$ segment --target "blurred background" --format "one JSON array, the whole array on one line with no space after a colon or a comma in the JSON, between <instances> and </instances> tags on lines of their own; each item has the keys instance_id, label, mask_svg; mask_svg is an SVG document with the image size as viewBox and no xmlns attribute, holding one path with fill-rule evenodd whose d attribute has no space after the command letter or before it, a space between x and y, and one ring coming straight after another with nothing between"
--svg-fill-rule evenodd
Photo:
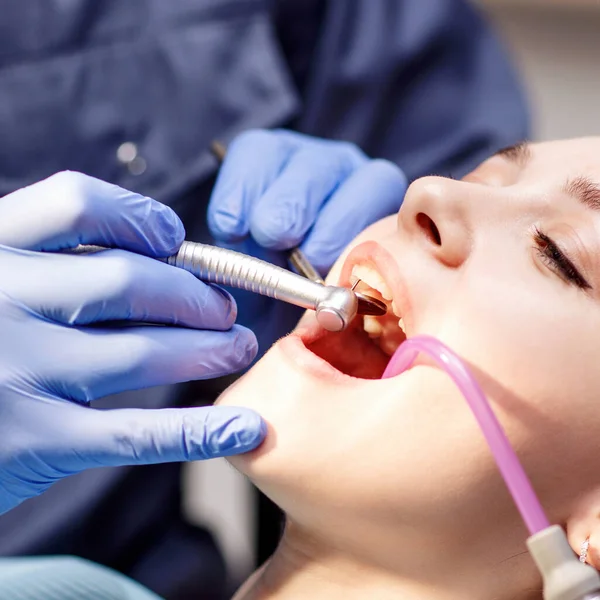
<instances>
[{"instance_id":1,"label":"blurred background","mask_svg":"<svg viewBox=\"0 0 600 600\"><path fill-rule=\"evenodd\" d=\"M476 0L477 4L487 13L505 42L521 73L523 81L529 95L535 139L552 139L596 134L600 132L598 109L600 102L600 0Z\"/></svg>"},{"instance_id":2,"label":"blurred background","mask_svg":"<svg viewBox=\"0 0 600 600\"><path fill-rule=\"evenodd\" d=\"M486 12L506 45L520 73L529 97L534 134L532 139L541 140L600 134L600 0L475 0L477 4ZM186 512L193 522L210 526L219 539L234 577L242 579L255 564L257 552L257 498L246 481L222 460L189 465L185 474Z\"/></svg>"}]
</instances>

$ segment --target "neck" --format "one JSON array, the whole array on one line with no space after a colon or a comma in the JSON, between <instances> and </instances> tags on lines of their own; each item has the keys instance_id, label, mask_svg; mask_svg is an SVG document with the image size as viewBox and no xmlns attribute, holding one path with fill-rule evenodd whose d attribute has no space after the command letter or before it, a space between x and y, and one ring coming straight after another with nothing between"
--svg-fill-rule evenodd
<instances>
[{"instance_id":1,"label":"neck","mask_svg":"<svg viewBox=\"0 0 600 600\"><path fill-rule=\"evenodd\" d=\"M541 592L518 593L519 582L512 586L505 585L512 572L517 580L524 570L529 571L529 556L516 557L517 564L510 567L496 565L487 572L481 571L481 564L474 564L470 573L460 567L460 577L453 576L452 580L442 581L437 572L433 571L430 578L413 577L384 569L339 550L330 547L295 527L288 525L280 545L271 559L248 580L236 594L233 600L331 600L363 600L368 597L380 600L461 600L488 600L492 597L496 600L540 600ZM529 590L538 587L534 584Z\"/></svg>"}]
</instances>

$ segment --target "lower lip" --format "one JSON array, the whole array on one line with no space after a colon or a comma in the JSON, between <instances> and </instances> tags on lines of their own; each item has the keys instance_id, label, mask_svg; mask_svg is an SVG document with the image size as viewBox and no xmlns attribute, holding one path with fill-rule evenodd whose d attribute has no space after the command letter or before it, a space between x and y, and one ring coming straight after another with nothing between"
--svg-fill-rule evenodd
<instances>
[{"instance_id":1,"label":"lower lip","mask_svg":"<svg viewBox=\"0 0 600 600\"><path fill-rule=\"evenodd\" d=\"M305 344L319 337L305 338L302 334L292 333L277 342L274 347L278 349L295 367L312 376L324 382L339 385L352 386L355 390L357 385L372 385L376 382L386 382L396 380L409 372L413 372L421 367L432 368L432 365L428 365L421 356L417 357L407 369L390 378L382 379L364 379L351 376L340 371L308 349Z\"/></svg>"},{"instance_id":2,"label":"lower lip","mask_svg":"<svg viewBox=\"0 0 600 600\"><path fill-rule=\"evenodd\" d=\"M319 327L319 330L308 329L293 333L280 340L275 346L280 351L299 368L311 375L326 382L342 384L354 384L373 380L367 380L359 379L343 373L315 354L306 347L306 344L316 340L325 333Z\"/></svg>"}]
</instances>

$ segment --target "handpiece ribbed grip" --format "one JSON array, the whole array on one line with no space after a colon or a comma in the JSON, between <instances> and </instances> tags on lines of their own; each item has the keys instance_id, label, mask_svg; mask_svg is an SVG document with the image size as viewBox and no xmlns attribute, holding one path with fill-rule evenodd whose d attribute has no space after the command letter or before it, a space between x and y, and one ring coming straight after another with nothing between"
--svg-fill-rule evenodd
<instances>
[{"instance_id":1,"label":"handpiece ribbed grip","mask_svg":"<svg viewBox=\"0 0 600 600\"><path fill-rule=\"evenodd\" d=\"M326 288L285 269L235 251L204 244L184 242L177 254L165 259L168 264L184 269L206 282L230 286L295 304L307 308L315 309L318 303L326 294Z\"/></svg>"},{"instance_id":2,"label":"handpiece ribbed grip","mask_svg":"<svg viewBox=\"0 0 600 600\"><path fill-rule=\"evenodd\" d=\"M185 270L206 282L224 285L256 293L309 309L317 310L319 303L330 298L332 288L310 280L288 270L259 259L231 250L194 242L184 241L177 254L158 260ZM82 254L107 250L107 248L89 245L80 245L62 252Z\"/></svg>"}]
</instances>

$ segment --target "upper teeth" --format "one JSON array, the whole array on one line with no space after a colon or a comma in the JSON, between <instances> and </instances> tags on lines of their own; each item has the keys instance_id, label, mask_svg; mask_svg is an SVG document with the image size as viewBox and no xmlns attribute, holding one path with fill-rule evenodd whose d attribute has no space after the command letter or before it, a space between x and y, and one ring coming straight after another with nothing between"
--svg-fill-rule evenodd
<instances>
[{"instance_id":1,"label":"upper teeth","mask_svg":"<svg viewBox=\"0 0 600 600\"><path fill-rule=\"evenodd\" d=\"M400 312L396 303L393 299L393 296L391 290L380 274L376 270L369 266L362 264L358 264L353 267L352 272L352 277L355 282L358 278L359 279L378 292L387 302L391 302L391 310L399 319L399 325L404 331L404 324ZM370 331L365 327L368 333L375 333L375 331Z\"/></svg>"},{"instance_id":2,"label":"upper teeth","mask_svg":"<svg viewBox=\"0 0 600 600\"><path fill-rule=\"evenodd\" d=\"M353 267L352 271L352 275L355 279L359 279L365 282L367 285L376 290L381 294L382 298L390 302L393 298L391 290L382 277L378 272L369 266L362 264L358 264Z\"/></svg>"},{"instance_id":3,"label":"upper teeth","mask_svg":"<svg viewBox=\"0 0 600 600\"><path fill-rule=\"evenodd\" d=\"M406 331L405 326L398 307L396 303L393 299L392 291L379 272L369 265L365 264L358 264L353 267L352 272L352 277L353 281L360 280L370 287L373 295L378 294L385 300L394 315L398 318L398 327L404 332ZM385 318L380 318L372 316L365 316L363 319L363 326L364 330L370 337L378 340L378 344L384 352L391 355L398 345L397 336L391 335Z\"/></svg>"}]
</instances>

